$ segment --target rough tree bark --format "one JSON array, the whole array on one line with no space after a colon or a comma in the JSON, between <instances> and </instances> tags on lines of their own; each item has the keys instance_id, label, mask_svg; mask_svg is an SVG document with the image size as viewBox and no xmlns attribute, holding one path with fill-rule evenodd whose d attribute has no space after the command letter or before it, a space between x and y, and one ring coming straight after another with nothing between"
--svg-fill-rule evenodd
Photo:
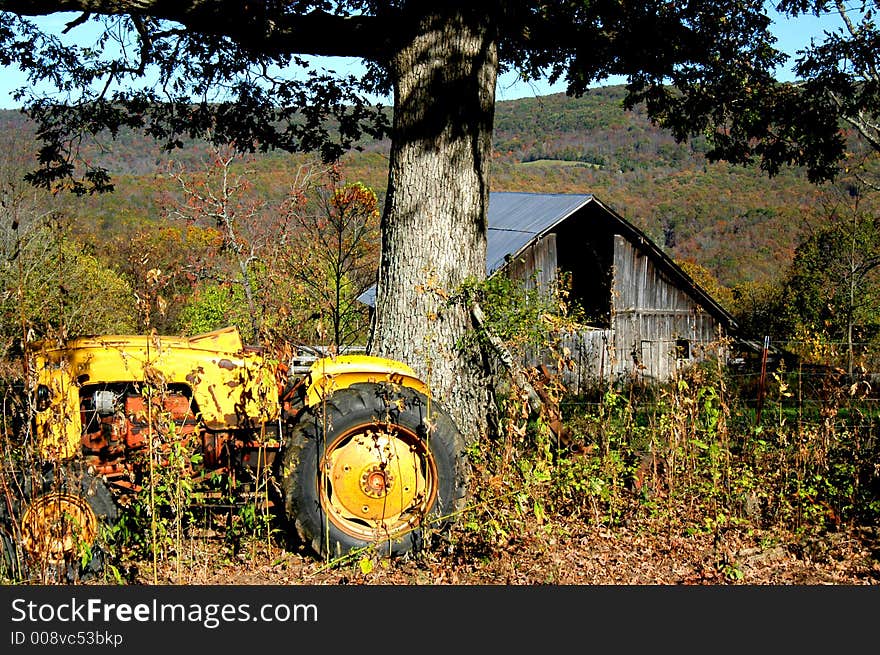
<instances>
[{"instance_id":1,"label":"rough tree bark","mask_svg":"<svg viewBox=\"0 0 880 655\"><path fill-rule=\"evenodd\" d=\"M447 407L470 442L489 430L491 396L482 352L466 335L474 328L467 304L454 298L465 280L484 278L486 262L486 222L489 192L489 169L498 62L496 42L486 16L440 11L423 21L392 58L395 108L386 202L382 222L382 251L370 352L408 362L430 384L433 394Z\"/></svg>"}]
</instances>

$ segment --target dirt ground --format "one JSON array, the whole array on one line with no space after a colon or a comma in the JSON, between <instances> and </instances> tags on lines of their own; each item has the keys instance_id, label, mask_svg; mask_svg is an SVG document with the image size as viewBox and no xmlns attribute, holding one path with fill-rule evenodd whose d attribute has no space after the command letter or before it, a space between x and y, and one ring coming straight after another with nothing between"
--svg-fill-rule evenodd
<instances>
[{"instance_id":1,"label":"dirt ground","mask_svg":"<svg viewBox=\"0 0 880 655\"><path fill-rule=\"evenodd\" d=\"M563 519L508 539L506 543L487 544L463 532L453 531L446 542L433 544L416 554L390 560L365 556L328 565L305 553L257 542L245 543L236 554L219 538L191 538L188 553L158 562L137 562L127 573L133 584L280 585L706 585L880 585L880 531L877 527L844 529L814 537L740 529L730 529L719 534L697 533L654 519L612 530Z\"/></svg>"}]
</instances>

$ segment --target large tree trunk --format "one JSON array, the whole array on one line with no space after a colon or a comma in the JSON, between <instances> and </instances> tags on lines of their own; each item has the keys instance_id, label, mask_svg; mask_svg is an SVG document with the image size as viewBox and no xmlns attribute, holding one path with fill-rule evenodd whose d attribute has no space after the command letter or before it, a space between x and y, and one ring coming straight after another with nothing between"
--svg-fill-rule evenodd
<instances>
[{"instance_id":1,"label":"large tree trunk","mask_svg":"<svg viewBox=\"0 0 880 655\"><path fill-rule=\"evenodd\" d=\"M392 63L395 86L395 108L387 194L383 217L382 250L370 352L408 362L429 384L435 397L449 410L470 442L489 428L492 405L484 357L469 335L474 327L468 303L452 300L466 279L483 280L486 266L486 222L489 193L488 179L498 63L495 39L485 14L456 12L441 4L436 15L423 21L399 50Z\"/></svg>"}]
</instances>

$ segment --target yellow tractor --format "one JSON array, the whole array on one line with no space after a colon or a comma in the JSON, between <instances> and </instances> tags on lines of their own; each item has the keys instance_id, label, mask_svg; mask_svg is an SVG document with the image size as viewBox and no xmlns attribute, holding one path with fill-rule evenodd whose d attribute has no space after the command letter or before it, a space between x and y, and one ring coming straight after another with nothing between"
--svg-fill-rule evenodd
<instances>
[{"instance_id":1,"label":"yellow tractor","mask_svg":"<svg viewBox=\"0 0 880 655\"><path fill-rule=\"evenodd\" d=\"M426 530L442 531L462 508L467 487L463 436L412 369L398 361L361 355L319 356L306 368L271 361L261 348L245 346L237 329L231 327L192 337L125 335L76 338L63 343L33 341L27 348L32 437L41 463L38 473L20 476L5 488L0 517L5 523L6 551L15 550L20 559L5 557L8 562L69 562L92 552L102 522L115 522L134 495L148 488L157 469L168 463L177 445L190 455L185 468L195 487L205 486L205 500L216 494L207 483L221 477L242 493L237 496L259 504L261 489L272 490L292 535L319 557L330 559L373 545L389 555L405 553L419 546Z\"/></svg>"}]
</instances>

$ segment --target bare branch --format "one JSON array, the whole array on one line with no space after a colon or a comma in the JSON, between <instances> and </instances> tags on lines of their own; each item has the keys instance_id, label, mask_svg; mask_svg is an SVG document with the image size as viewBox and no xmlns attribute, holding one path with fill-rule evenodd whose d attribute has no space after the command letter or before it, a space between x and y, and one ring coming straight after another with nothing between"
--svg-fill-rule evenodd
<instances>
[{"instance_id":1,"label":"bare branch","mask_svg":"<svg viewBox=\"0 0 880 655\"><path fill-rule=\"evenodd\" d=\"M842 0L836 0L835 4L837 11L840 16L850 35L857 41L865 38L861 28L852 21L847 11L847 8ZM868 70L864 72L867 77L876 80L878 79L878 74L876 66L868 62L867 67Z\"/></svg>"}]
</instances>

